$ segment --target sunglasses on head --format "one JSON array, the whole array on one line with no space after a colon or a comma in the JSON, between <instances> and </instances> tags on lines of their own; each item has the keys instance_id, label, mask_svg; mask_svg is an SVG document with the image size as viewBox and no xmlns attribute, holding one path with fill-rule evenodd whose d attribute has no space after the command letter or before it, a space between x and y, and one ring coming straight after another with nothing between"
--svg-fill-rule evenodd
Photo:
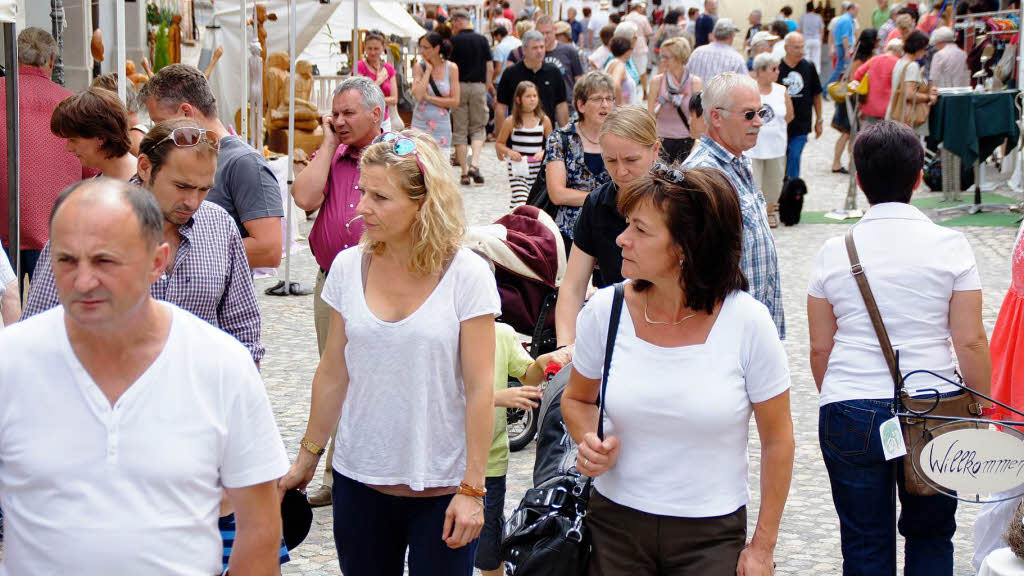
<instances>
[{"instance_id":1,"label":"sunglasses on head","mask_svg":"<svg viewBox=\"0 0 1024 576\"><path fill-rule=\"evenodd\" d=\"M213 148L217 149L219 144L216 134L211 131L205 129L194 127L181 127L172 130L169 135L154 145L152 148L156 148L168 140L172 141L177 147L192 147L197 146L200 142L204 142Z\"/></svg>"},{"instance_id":2,"label":"sunglasses on head","mask_svg":"<svg viewBox=\"0 0 1024 576\"><path fill-rule=\"evenodd\" d=\"M395 132L385 132L373 139L372 144L383 143L391 143L392 152L399 157L406 157L410 155L414 156L419 169L421 173L425 178L425 169L420 159L417 148L416 142L412 139Z\"/></svg>"},{"instance_id":3,"label":"sunglasses on head","mask_svg":"<svg viewBox=\"0 0 1024 576\"><path fill-rule=\"evenodd\" d=\"M743 118L747 121L753 121L755 116L759 117L764 123L768 123L775 118L774 110L769 106L765 105L757 110L747 110L742 112ZM719 107L716 109L731 113L733 111L726 108Z\"/></svg>"}]
</instances>

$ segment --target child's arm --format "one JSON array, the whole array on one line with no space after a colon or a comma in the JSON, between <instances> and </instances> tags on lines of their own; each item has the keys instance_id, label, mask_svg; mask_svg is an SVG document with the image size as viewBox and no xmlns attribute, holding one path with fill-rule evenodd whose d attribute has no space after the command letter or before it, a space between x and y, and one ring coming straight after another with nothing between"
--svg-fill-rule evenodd
<instances>
[{"instance_id":1,"label":"child's arm","mask_svg":"<svg viewBox=\"0 0 1024 576\"><path fill-rule=\"evenodd\" d=\"M510 136L514 128L514 118L510 116L503 121L500 132L495 143L496 154L499 160L503 160L507 157L511 157L512 161L519 161L516 157L519 153L512 150L505 144Z\"/></svg>"},{"instance_id":2,"label":"child's arm","mask_svg":"<svg viewBox=\"0 0 1024 576\"><path fill-rule=\"evenodd\" d=\"M546 143L548 137L553 130L551 120L546 116L545 116L542 124L544 133L544 139ZM543 160L545 155L545 150L543 147L539 152L529 157L530 162L539 162Z\"/></svg>"},{"instance_id":3,"label":"child's arm","mask_svg":"<svg viewBox=\"0 0 1024 576\"><path fill-rule=\"evenodd\" d=\"M571 361L571 354L567 348L561 348L540 356L536 360L527 370L526 374L518 379L526 386L537 386L545 377L545 372L548 365L553 362L561 366L563 366Z\"/></svg>"}]
</instances>

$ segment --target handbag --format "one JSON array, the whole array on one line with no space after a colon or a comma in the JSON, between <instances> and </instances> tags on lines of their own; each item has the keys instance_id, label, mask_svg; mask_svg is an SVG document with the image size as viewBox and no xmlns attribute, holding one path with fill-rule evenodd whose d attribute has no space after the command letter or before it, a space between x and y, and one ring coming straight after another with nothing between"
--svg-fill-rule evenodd
<instances>
[{"instance_id":1,"label":"handbag","mask_svg":"<svg viewBox=\"0 0 1024 576\"><path fill-rule=\"evenodd\" d=\"M504 526L500 551L508 576L582 576L587 571L591 549L590 537L585 522L590 495L592 479L580 476L573 466L571 470L527 491L516 510ZM603 419L609 370L624 299L624 282L615 285L607 337L601 388L599 399L598 437L604 440Z\"/></svg>"},{"instance_id":2,"label":"handbag","mask_svg":"<svg viewBox=\"0 0 1024 576\"><path fill-rule=\"evenodd\" d=\"M549 155L545 155L544 162L539 171L528 193L526 204L532 206L539 208L553 218L556 217L559 207L550 198L547 187L546 178L546 167ZM568 136L565 132L560 132L563 154L567 154L569 145Z\"/></svg>"},{"instance_id":3,"label":"handbag","mask_svg":"<svg viewBox=\"0 0 1024 576\"><path fill-rule=\"evenodd\" d=\"M845 243L851 266L851 270L862 296L896 389L899 393L900 401L907 412L961 418L977 418L981 416L981 405L971 391L955 396L942 398L938 396L911 398L903 385L903 377L899 370L896 356L857 252L851 227L846 233ZM908 493L923 496L934 495L940 493L915 472L913 462L918 461L925 445L935 437L954 430L980 427L976 424L967 422L943 425L938 431L927 427L925 418L901 417L901 427L908 452L903 461L905 488Z\"/></svg>"},{"instance_id":4,"label":"handbag","mask_svg":"<svg viewBox=\"0 0 1024 576\"><path fill-rule=\"evenodd\" d=\"M827 92L830 98L836 103L845 103L849 90L847 83L841 80L838 80L827 84Z\"/></svg>"},{"instance_id":5,"label":"handbag","mask_svg":"<svg viewBox=\"0 0 1024 576\"><path fill-rule=\"evenodd\" d=\"M892 91L890 99L890 110L889 119L903 123L913 128L923 125L927 122L930 112L930 103L923 103L915 101L908 111L904 83L905 74L908 64L900 72L899 81L895 84L898 88ZM925 82L918 82L916 93L930 94L930 86ZM897 95L903 96L897 99Z\"/></svg>"}]
</instances>

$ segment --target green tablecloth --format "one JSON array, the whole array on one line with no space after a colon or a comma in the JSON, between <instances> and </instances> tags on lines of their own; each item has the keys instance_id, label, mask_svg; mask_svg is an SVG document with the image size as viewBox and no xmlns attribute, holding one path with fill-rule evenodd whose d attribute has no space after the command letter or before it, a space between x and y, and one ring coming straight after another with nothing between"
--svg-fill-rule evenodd
<instances>
[{"instance_id":1,"label":"green tablecloth","mask_svg":"<svg viewBox=\"0 0 1024 576\"><path fill-rule=\"evenodd\" d=\"M1016 146L1020 133L1017 124L1017 113L1014 103L1016 89L992 93L975 93L940 95L938 101L930 113L929 122L930 136L945 147L950 152L959 156L965 165L973 165L983 152L980 145L982 139L995 137L1000 139L1007 138L1011 147Z\"/></svg>"}]
</instances>

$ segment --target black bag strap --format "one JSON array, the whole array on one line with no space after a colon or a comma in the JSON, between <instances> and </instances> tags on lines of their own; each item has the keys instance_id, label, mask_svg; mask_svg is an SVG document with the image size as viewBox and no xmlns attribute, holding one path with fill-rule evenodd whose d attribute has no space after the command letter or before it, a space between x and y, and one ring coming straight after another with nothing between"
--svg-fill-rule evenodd
<instances>
[{"instance_id":1,"label":"black bag strap","mask_svg":"<svg viewBox=\"0 0 1024 576\"><path fill-rule=\"evenodd\" d=\"M858 255L853 236L852 226L845 235L845 243L851 266L851 270L862 296L884 357L888 366L892 379L897 389L902 389L902 378L898 368L896 356L879 310Z\"/></svg>"},{"instance_id":2,"label":"black bag strap","mask_svg":"<svg viewBox=\"0 0 1024 576\"><path fill-rule=\"evenodd\" d=\"M686 114L680 106L676 106L673 104L680 118L684 124L688 132L692 131ZM687 69L679 87L677 87L676 94L684 86L689 79L689 71ZM666 86L666 92L673 94L668 83L668 71L662 76Z\"/></svg>"},{"instance_id":3,"label":"black bag strap","mask_svg":"<svg viewBox=\"0 0 1024 576\"><path fill-rule=\"evenodd\" d=\"M597 435L603 442L604 436L603 420L607 385L617 332L624 300L624 282L615 284L613 300L607 336L604 363L604 367L599 398L599 413Z\"/></svg>"},{"instance_id":4,"label":"black bag strap","mask_svg":"<svg viewBox=\"0 0 1024 576\"><path fill-rule=\"evenodd\" d=\"M429 84L433 91L436 97L443 97L439 90L438 86L433 78L431 73L428 77ZM426 64L422 62L421 66L424 73L426 73ZM445 61L446 71L446 77L447 75L447 68L448 64Z\"/></svg>"}]
</instances>

